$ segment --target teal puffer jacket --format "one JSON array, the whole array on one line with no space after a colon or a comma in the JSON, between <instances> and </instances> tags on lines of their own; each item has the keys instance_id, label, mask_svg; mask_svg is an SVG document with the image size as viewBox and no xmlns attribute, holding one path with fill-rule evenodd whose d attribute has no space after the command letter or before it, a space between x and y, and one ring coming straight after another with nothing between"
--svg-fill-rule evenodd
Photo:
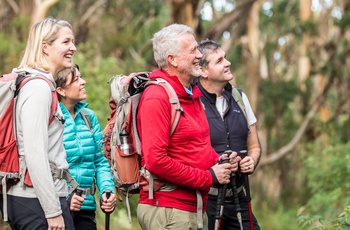
<instances>
[{"instance_id":1,"label":"teal puffer jacket","mask_svg":"<svg viewBox=\"0 0 350 230\"><path fill-rule=\"evenodd\" d=\"M76 111L74 119L72 117L66 107L61 103L59 104L64 115L65 122L64 126L64 145L66 152L69 165L69 172L79 184L79 188L87 188L92 187L95 182L100 192L99 198L103 194L106 189L110 189L113 194L114 188L114 182L110 170L109 164L103 153L102 144L102 131L96 115L92 110L87 108L88 104L84 102L80 102L75 105L75 111ZM93 195L88 195L85 199L83 204L80 210L96 210L96 203ZM82 109L88 114L91 125L92 131L90 129L86 124L81 113Z\"/></svg>"}]
</instances>

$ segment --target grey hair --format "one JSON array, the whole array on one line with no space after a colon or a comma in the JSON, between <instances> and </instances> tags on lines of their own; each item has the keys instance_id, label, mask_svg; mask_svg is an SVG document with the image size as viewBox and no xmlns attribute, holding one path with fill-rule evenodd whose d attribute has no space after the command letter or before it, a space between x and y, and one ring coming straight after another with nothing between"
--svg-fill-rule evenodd
<instances>
[{"instance_id":1,"label":"grey hair","mask_svg":"<svg viewBox=\"0 0 350 230\"><path fill-rule=\"evenodd\" d=\"M198 50L202 53L202 57L199 62L199 65L203 67L206 67L209 63L207 59L206 59L208 55L209 54L214 51L221 47L221 44L218 43L212 40L206 39L200 42L198 46Z\"/></svg>"},{"instance_id":2,"label":"grey hair","mask_svg":"<svg viewBox=\"0 0 350 230\"><path fill-rule=\"evenodd\" d=\"M154 58L159 68L163 68L167 66L167 55L171 53L176 54L178 53L181 48L180 46L179 48L179 37L187 33L194 35L193 29L190 27L186 25L180 24L172 24L166 27L165 27L156 33L154 35L152 40L153 44L153 48Z\"/></svg>"}]
</instances>

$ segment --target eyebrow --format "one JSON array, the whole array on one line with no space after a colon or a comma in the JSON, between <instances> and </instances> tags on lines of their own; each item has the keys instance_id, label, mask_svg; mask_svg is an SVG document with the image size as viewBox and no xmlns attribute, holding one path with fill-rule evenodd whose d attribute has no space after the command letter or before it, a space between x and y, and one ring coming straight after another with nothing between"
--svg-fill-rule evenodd
<instances>
[{"instance_id":1,"label":"eyebrow","mask_svg":"<svg viewBox=\"0 0 350 230\"><path fill-rule=\"evenodd\" d=\"M216 62L217 63L221 62L224 58L225 57L221 57L217 59Z\"/></svg>"},{"instance_id":2,"label":"eyebrow","mask_svg":"<svg viewBox=\"0 0 350 230\"><path fill-rule=\"evenodd\" d=\"M193 47L190 49L190 52L194 52L197 48L198 49L199 46L197 45Z\"/></svg>"}]
</instances>

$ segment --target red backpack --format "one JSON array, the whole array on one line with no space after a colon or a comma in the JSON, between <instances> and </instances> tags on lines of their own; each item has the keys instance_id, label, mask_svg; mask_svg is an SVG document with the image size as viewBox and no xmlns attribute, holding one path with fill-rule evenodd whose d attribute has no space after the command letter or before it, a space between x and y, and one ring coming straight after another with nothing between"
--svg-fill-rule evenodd
<instances>
[{"instance_id":1,"label":"red backpack","mask_svg":"<svg viewBox=\"0 0 350 230\"><path fill-rule=\"evenodd\" d=\"M57 110L58 100L54 85L50 80L43 76L34 74L29 74L24 72L19 74L15 73L5 74L0 77L0 154L0 169L1 189L4 197L8 189L13 185L19 182L21 174L25 173L25 177L24 184L31 187L32 185L28 172L20 172L19 165L19 156L16 137L15 116L15 110L18 93L19 93L21 88L29 81L33 79L41 79L46 81L50 86L52 93L52 102L50 112L49 125L53 121ZM7 215L4 214L5 221L7 221ZM4 200L4 207L5 205L5 198Z\"/></svg>"}]
</instances>

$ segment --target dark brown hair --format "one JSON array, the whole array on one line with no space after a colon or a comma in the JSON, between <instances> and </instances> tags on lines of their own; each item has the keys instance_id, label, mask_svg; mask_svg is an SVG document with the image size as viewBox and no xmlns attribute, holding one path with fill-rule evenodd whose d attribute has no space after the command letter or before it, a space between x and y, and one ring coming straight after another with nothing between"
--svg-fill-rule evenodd
<instances>
[{"instance_id":1,"label":"dark brown hair","mask_svg":"<svg viewBox=\"0 0 350 230\"><path fill-rule=\"evenodd\" d=\"M58 73L55 81L56 83L56 88L61 87L59 88L64 88L68 86L72 83L74 78L75 78L75 69L78 69L79 71L79 66L76 64L72 64L74 65L70 68L65 69L61 71ZM72 76L69 80L68 77L71 72Z\"/></svg>"},{"instance_id":2,"label":"dark brown hair","mask_svg":"<svg viewBox=\"0 0 350 230\"><path fill-rule=\"evenodd\" d=\"M205 67L209 64L209 63L206 58L207 58L207 55L221 47L221 44L218 43L212 40L206 39L204 40L202 40L198 45L198 50L202 53L203 57L200 60L199 65Z\"/></svg>"}]
</instances>

